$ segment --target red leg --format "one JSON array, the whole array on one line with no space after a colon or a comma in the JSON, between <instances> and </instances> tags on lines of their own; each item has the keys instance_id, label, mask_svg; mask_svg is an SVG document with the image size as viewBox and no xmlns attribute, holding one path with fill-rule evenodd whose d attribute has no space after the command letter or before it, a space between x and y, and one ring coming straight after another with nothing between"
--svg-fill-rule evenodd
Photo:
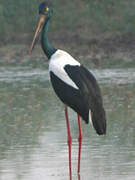
<instances>
[{"instance_id":1,"label":"red leg","mask_svg":"<svg viewBox=\"0 0 135 180\"><path fill-rule=\"evenodd\" d=\"M79 131L79 138L78 136L79 146L78 159L78 174L80 174L80 167L81 155L81 151L83 139L83 134L81 124L81 119L80 115L78 115L78 119Z\"/></svg>"},{"instance_id":2,"label":"red leg","mask_svg":"<svg viewBox=\"0 0 135 180\"><path fill-rule=\"evenodd\" d=\"M68 110L66 106L65 108L65 113L67 125L68 141L69 151L69 168L70 176L70 180L72 180L72 170L71 161L71 157L72 143L72 137L70 127L68 115Z\"/></svg>"}]
</instances>

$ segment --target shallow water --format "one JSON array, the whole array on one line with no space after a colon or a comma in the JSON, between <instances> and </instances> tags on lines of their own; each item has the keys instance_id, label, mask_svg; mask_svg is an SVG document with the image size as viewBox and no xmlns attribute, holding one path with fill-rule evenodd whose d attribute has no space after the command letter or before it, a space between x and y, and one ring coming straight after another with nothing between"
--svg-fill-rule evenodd
<instances>
[{"instance_id":1,"label":"shallow water","mask_svg":"<svg viewBox=\"0 0 135 180\"><path fill-rule=\"evenodd\" d=\"M68 169L68 158L67 135L66 124L64 114L64 106L58 99L54 93L50 85L48 71L43 69L35 69L23 67L1 67L0 70L0 180L69 180ZM83 122L84 139L82 149L81 172L81 180L131 180L135 179L135 122L134 124L135 113L134 109L135 105L135 69L105 69L101 70L96 70L92 71L100 84L104 100L104 104L107 114L107 123L108 127L106 136L97 136L91 125L87 125ZM73 170L73 180L77 180L77 167L78 145L77 139L78 137L78 127L76 114L70 109L70 119L73 138L72 156Z\"/></svg>"}]
</instances>

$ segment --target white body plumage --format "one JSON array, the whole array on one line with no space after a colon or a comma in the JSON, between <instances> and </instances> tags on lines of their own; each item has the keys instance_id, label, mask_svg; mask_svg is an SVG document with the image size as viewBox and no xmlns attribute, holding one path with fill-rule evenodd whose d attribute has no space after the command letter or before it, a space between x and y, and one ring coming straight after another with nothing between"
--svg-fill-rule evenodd
<instances>
[{"instance_id":1,"label":"white body plumage","mask_svg":"<svg viewBox=\"0 0 135 180\"><path fill-rule=\"evenodd\" d=\"M68 75L64 69L65 66L67 65L76 66L80 66L80 63L74 59L71 55L66 52L62 50L57 50L52 56L50 59L49 68L49 72L51 71L59 78L67 84L77 89L79 88L76 85Z\"/></svg>"}]
</instances>

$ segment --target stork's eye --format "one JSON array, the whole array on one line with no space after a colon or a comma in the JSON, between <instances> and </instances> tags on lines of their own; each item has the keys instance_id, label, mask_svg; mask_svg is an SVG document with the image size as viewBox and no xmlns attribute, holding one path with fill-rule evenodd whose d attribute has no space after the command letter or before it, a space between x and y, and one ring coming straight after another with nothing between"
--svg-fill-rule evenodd
<instances>
[{"instance_id":1,"label":"stork's eye","mask_svg":"<svg viewBox=\"0 0 135 180\"><path fill-rule=\"evenodd\" d=\"M47 13L49 10L48 6L46 9Z\"/></svg>"}]
</instances>

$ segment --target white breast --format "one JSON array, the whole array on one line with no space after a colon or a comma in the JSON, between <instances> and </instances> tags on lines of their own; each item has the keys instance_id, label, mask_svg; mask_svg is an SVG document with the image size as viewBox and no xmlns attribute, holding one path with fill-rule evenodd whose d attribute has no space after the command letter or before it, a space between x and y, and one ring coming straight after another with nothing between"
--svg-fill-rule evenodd
<instances>
[{"instance_id":1,"label":"white breast","mask_svg":"<svg viewBox=\"0 0 135 180\"><path fill-rule=\"evenodd\" d=\"M66 52L61 50L57 50L52 56L50 60L49 67L49 72L51 71L58 77L67 84L77 89L78 89L78 88L74 82L70 78L64 69L65 66L67 65L76 66L76 65L80 66L80 63L75 60L71 55Z\"/></svg>"}]
</instances>

